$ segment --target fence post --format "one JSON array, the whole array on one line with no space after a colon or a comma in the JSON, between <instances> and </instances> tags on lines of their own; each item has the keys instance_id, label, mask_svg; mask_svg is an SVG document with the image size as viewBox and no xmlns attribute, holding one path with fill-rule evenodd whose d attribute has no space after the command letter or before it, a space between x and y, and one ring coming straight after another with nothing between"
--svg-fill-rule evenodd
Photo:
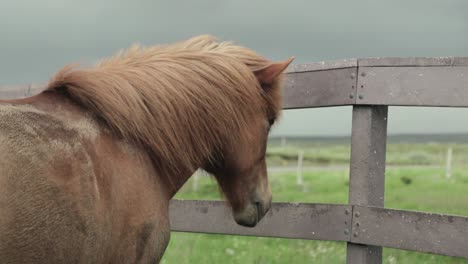
<instances>
[{"instance_id":1,"label":"fence post","mask_svg":"<svg viewBox=\"0 0 468 264\"><path fill-rule=\"evenodd\" d=\"M452 172L452 147L449 147L447 151L446 169L446 178L449 179L451 178Z\"/></svg>"},{"instance_id":2,"label":"fence post","mask_svg":"<svg viewBox=\"0 0 468 264\"><path fill-rule=\"evenodd\" d=\"M351 150L349 193L349 204L354 205L358 205L384 207L385 169L386 145L387 129L387 120L388 106L367 106L355 105L353 108ZM347 243L347 264L373 264L382 262L382 247L350 243ZM363 227L356 224L352 229L350 233L351 236L359 236L359 230ZM353 212L353 219L356 220L360 215L358 211Z\"/></svg>"},{"instance_id":3,"label":"fence post","mask_svg":"<svg viewBox=\"0 0 468 264\"><path fill-rule=\"evenodd\" d=\"M299 187L303 187L303 159L304 151L300 150L298 153L297 173L297 184Z\"/></svg>"},{"instance_id":4,"label":"fence post","mask_svg":"<svg viewBox=\"0 0 468 264\"><path fill-rule=\"evenodd\" d=\"M192 185L192 190L195 192L199 191L198 190L198 185L200 174L199 176L200 172L197 170L194 174L192 178L193 178Z\"/></svg>"}]
</instances>

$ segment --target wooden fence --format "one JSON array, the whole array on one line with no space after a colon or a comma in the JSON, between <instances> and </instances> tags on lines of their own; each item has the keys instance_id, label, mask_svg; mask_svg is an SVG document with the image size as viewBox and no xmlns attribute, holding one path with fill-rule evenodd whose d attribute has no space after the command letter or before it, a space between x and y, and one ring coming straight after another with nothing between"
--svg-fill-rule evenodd
<instances>
[{"instance_id":1,"label":"wooden fence","mask_svg":"<svg viewBox=\"0 0 468 264\"><path fill-rule=\"evenodd\" d=\"M184 201L174 200L170 205L172 231L305 239L347 241L347 263L382 263L382 247L386 247L468 258L468 217L390 209L384 208L384 199L385 165L388 106L468 107L468 58L446 57L444 58L385 58L357 59L290 66L284 91L284 108L289 109L353 105L349 197L349 203L344 205L331 204L275 203L269 212L256 228L247 228L236 225L229 210L222 201ZM31 95L37 92L37 88L25 87L0 91L1 98L15 98Z\"/></svg>"}]
</instances>

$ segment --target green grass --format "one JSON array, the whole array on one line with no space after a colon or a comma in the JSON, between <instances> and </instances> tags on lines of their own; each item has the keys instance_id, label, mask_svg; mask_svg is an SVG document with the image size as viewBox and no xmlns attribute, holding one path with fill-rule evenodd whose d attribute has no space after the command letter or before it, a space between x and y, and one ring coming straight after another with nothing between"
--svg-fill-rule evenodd
<instances>
[{"instance_id":1,"label":"green grass","mask_svg":"<svg viewBox=\"0 0 468 264\"><path fill-rule=\"evenodd\" d=\"M171 241L163 259L161 263L175 263L179 264L192 263L345 263L345 242L316 241L216 235L178 233L172 233ZM387 208L393 208L443 213L468 216L468 166L463 167L463 161L466 157L462 155L453 155L458 159L455 163L451 180L446 180L444 168L430 167L392 167L387 169L386 182L385 204ZM344 168L322 169L304 172L304 189L296 187L295 173L270 173L270 182L275 201L323 203L347 203L348 191L348 169ZM386 248L384 252L384 263L468 263L468 260ZM200 177L199 188L197 192L192 191L192 181L188 182L175 198L179 199L219 199L220 195L215 182L210 177ZM408 152L419 152L430 157L434 157L446 151L446 146L430 146L426 145L414 146L394 146L390 145L388 150L395 153L399 152L408 159ZM337 146L325 151L329 153L347 149L343 146ZM454 148L454 153L465 153L466 149L462 146L459 150Z\"/></svg>"},{"instance_id":2,"label":"green grass","mask_svg":"<svg viewBox=\"0 0 468 264\"><path fill-rule=\"evenodd\" d=\"M440 165L445 164L447 151L449 145L453 150L453 164L468 164L468 144L453 144L455 145L437 143L423 144L406 144L400 143L398 144L389 144L387 148L387 165ZM289 145L282 147L278 145L274 145L268 148L267 155L271 165L288 166L296 164L299 150L304 151L304 165L315 165L348 164L350 156L350 149L349 145L339 144L341 145L331 144L324 145L322 144L310 144L305 148L301 145Z\"/></svg>"}]
</instances>

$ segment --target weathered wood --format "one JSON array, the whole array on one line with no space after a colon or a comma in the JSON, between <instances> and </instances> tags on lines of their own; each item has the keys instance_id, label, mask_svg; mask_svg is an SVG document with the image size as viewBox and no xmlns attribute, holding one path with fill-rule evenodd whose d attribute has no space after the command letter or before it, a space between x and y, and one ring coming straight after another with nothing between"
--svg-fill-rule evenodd
<instances>
[{"instance_id":1,"label":"weathered wood","mask_svg":"<svg viewBox=\"0 0 468 264\"><path fill-rule=\"evenodd\" d=\"M386 142L387 130L387 106L353 106L353 112L350 171L349 198L349 203L353 205L366 205L384 207L385 171ZM372 264L382 262L382 248L374 246L360 245L353 243L348 243L347 248L347 263ZM353 212L353 217L359 217L358 212ZM355 235L354 230L355 226L352 226L351 234Z\"/></svg>"},{"instance_id":2,"label":"weathered wood","mask_svg":"<svg viewBox=\"0 0 468 264\"><path fill-rule=\"evenodd\" d=\"M385 57L381 58L366 58L358 59L358 67L391 67L412 66L419 67L442 66L468 66L468 57L409 57L405 58L401 57Z\"/></svg>"},{"instance_id":3,"label":"weathered wood","mask_svg":"<svg viewBox=\"0 0 468 264\"><path fill-rule=\"evenodd\" d=\"M374 58L354 59L293 65L288 68L283 95L284 109L349 105L387 105L420 106L441 106L468 107L468 57L438 57L434 58ZM0 99L6 99L21 98L37 94L43 85L18 85L16 86L0 87Z\"/></svg>"},{"instance_id":4,"label":"weathered wood","mask_svg":"<svg viewBox=\"0 0 468 264\"><path fill-rule=\"evenodd\" d=\"M366 207L356 206L353 209L355 213L359 213L359 217L353 217L353 235L350 240L355 243L376 245L401 249L452 256L468 258L468 217L463 217L429 213Z\"/></svg>"},{"instance_id":5,"label":"weathered wood","mask_svg":"<svg viewBox=\"0 0 468 264\"><path fill-rule=\"evenodd\" d=\"M330 70L346 68L357 67L358 63L357 59L342 59L344 60L329 61L315 62L304 64L296 64L289 66L287 70L286 69L286 73L293 73L306 72L317 71Z\"/></svg>"},{"instance_id":6,"label":"weathered wood","mask_svg":"<svg viewBox=\"0 0 468 264\"><path fill-rule=\"evenodd\" d=\"M322 71L318 71L294 73L290 73L286 75L285 86L283 90L283 109L305 108L331 106L351 105L355 103L356 78L357 68L346 68L344 69L337 69Z\"/></svg>"},{"instance_id":7,"label":"weathered wood","mask_svg":"<svg viewBox=\"0 0 468 264\"><path fill-rule=\"evenodd\" d=\"M453 151L452 147L449 147L447 151L446 166L446 178L449 179L451 178L452 174L452 155Z\"/></svg>"},{"instance_id":8,"label":"weathered wood","mask_svg":"<svg viewBox=\"0 0 468 264\"><path fill-rule=\"evenodd\" d=\"M298 153L297 171L297 185L302 188L303 188L303 161L304 151L300 150Z\"/></svg>"},{"instance_id":9,"label":"weathered wood","mask_svg":"<svg viewBox=\"0 0 468 264\"><path fill-rule=\"evenodd\" d=\"M357 104L375 105L427 106L454 107L468 107L468 66L450 67L443 67L436 66L432 67L360 67L359 72L358 95Z\"/></svg>"},{"instance_id":10,"label":"weathered wood","mask_svg":"<svg viewBox=\"0 0 468 264\"><path fill-rule=\"evenodd\" d=\"M288 238L292 238L345 241L349 240L349 233L345 233L345 230L350 228L351 223L350 206L344 205L301 204L283 203L275 203L270 210L255 228L248 228L237 225L234 220L230 210L223 201L188 201L172 200L170 209L171 231L225 234Z\"/></svg>"},{"instance_id":11,"label":"weathered wood","mask_svg":"<svg viewBox=\"0 0 468 264\"><path fill-rule=\"evenodd\" d=\"M373 259L369 256L380 255L380 246L452 256L468 258L468 252L465 248L468 244L468 217L400 210L354 205L295 204L287 203L274 203L271 210L255 229L238 226L234 221L229 208L222 201L190 201L172 200L170 207L171 229L177 232L188 232L218 234L256 236L324 240L332 240L352 242L349 254L353 256L353 262L362 263Z\"/></svg>"}]
</instances>

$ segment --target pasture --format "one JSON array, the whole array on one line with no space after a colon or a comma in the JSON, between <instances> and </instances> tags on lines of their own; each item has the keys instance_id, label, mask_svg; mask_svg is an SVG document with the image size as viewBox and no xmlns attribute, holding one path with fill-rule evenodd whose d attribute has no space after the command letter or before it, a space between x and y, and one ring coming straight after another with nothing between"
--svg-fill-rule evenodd
<instances>
[{"instance_id":1,"label":"pasture","mask_svg":"<svg viewBox=\"0 0 468 264\"><path fill-rule=\"evenodd\" d=\"M409 143L405 140L393 140L390 137L387 152L388 167L386 171L385 204L386 208L393 208L460 215L468 216L468 144L459 142L417 142ZM274 202L348 203L349 147L345 140L329 142L319 141L298 140L283 147L278 141L271 141L268 150L268 164L271 170L269 175ZM169 246L161 263L171 264L200 263L343 263L346 259L344 243L270 238L193 234L173 232ZM468 260L385 248L383 259L384 263L468 263ZM220 198L218 187L210 177L200 177L197 191L192 191L193 177L178 194L176 199L195 199L216 200ZM304 152L304 171L303 178L304 184L301 188L296 185L296 165L297 153L301 148ZM445 175L446 152L449 147L453 148L452 177L448 180ZM279 165L290 169L275 170Z\"/></svg>"}]
</instances>

